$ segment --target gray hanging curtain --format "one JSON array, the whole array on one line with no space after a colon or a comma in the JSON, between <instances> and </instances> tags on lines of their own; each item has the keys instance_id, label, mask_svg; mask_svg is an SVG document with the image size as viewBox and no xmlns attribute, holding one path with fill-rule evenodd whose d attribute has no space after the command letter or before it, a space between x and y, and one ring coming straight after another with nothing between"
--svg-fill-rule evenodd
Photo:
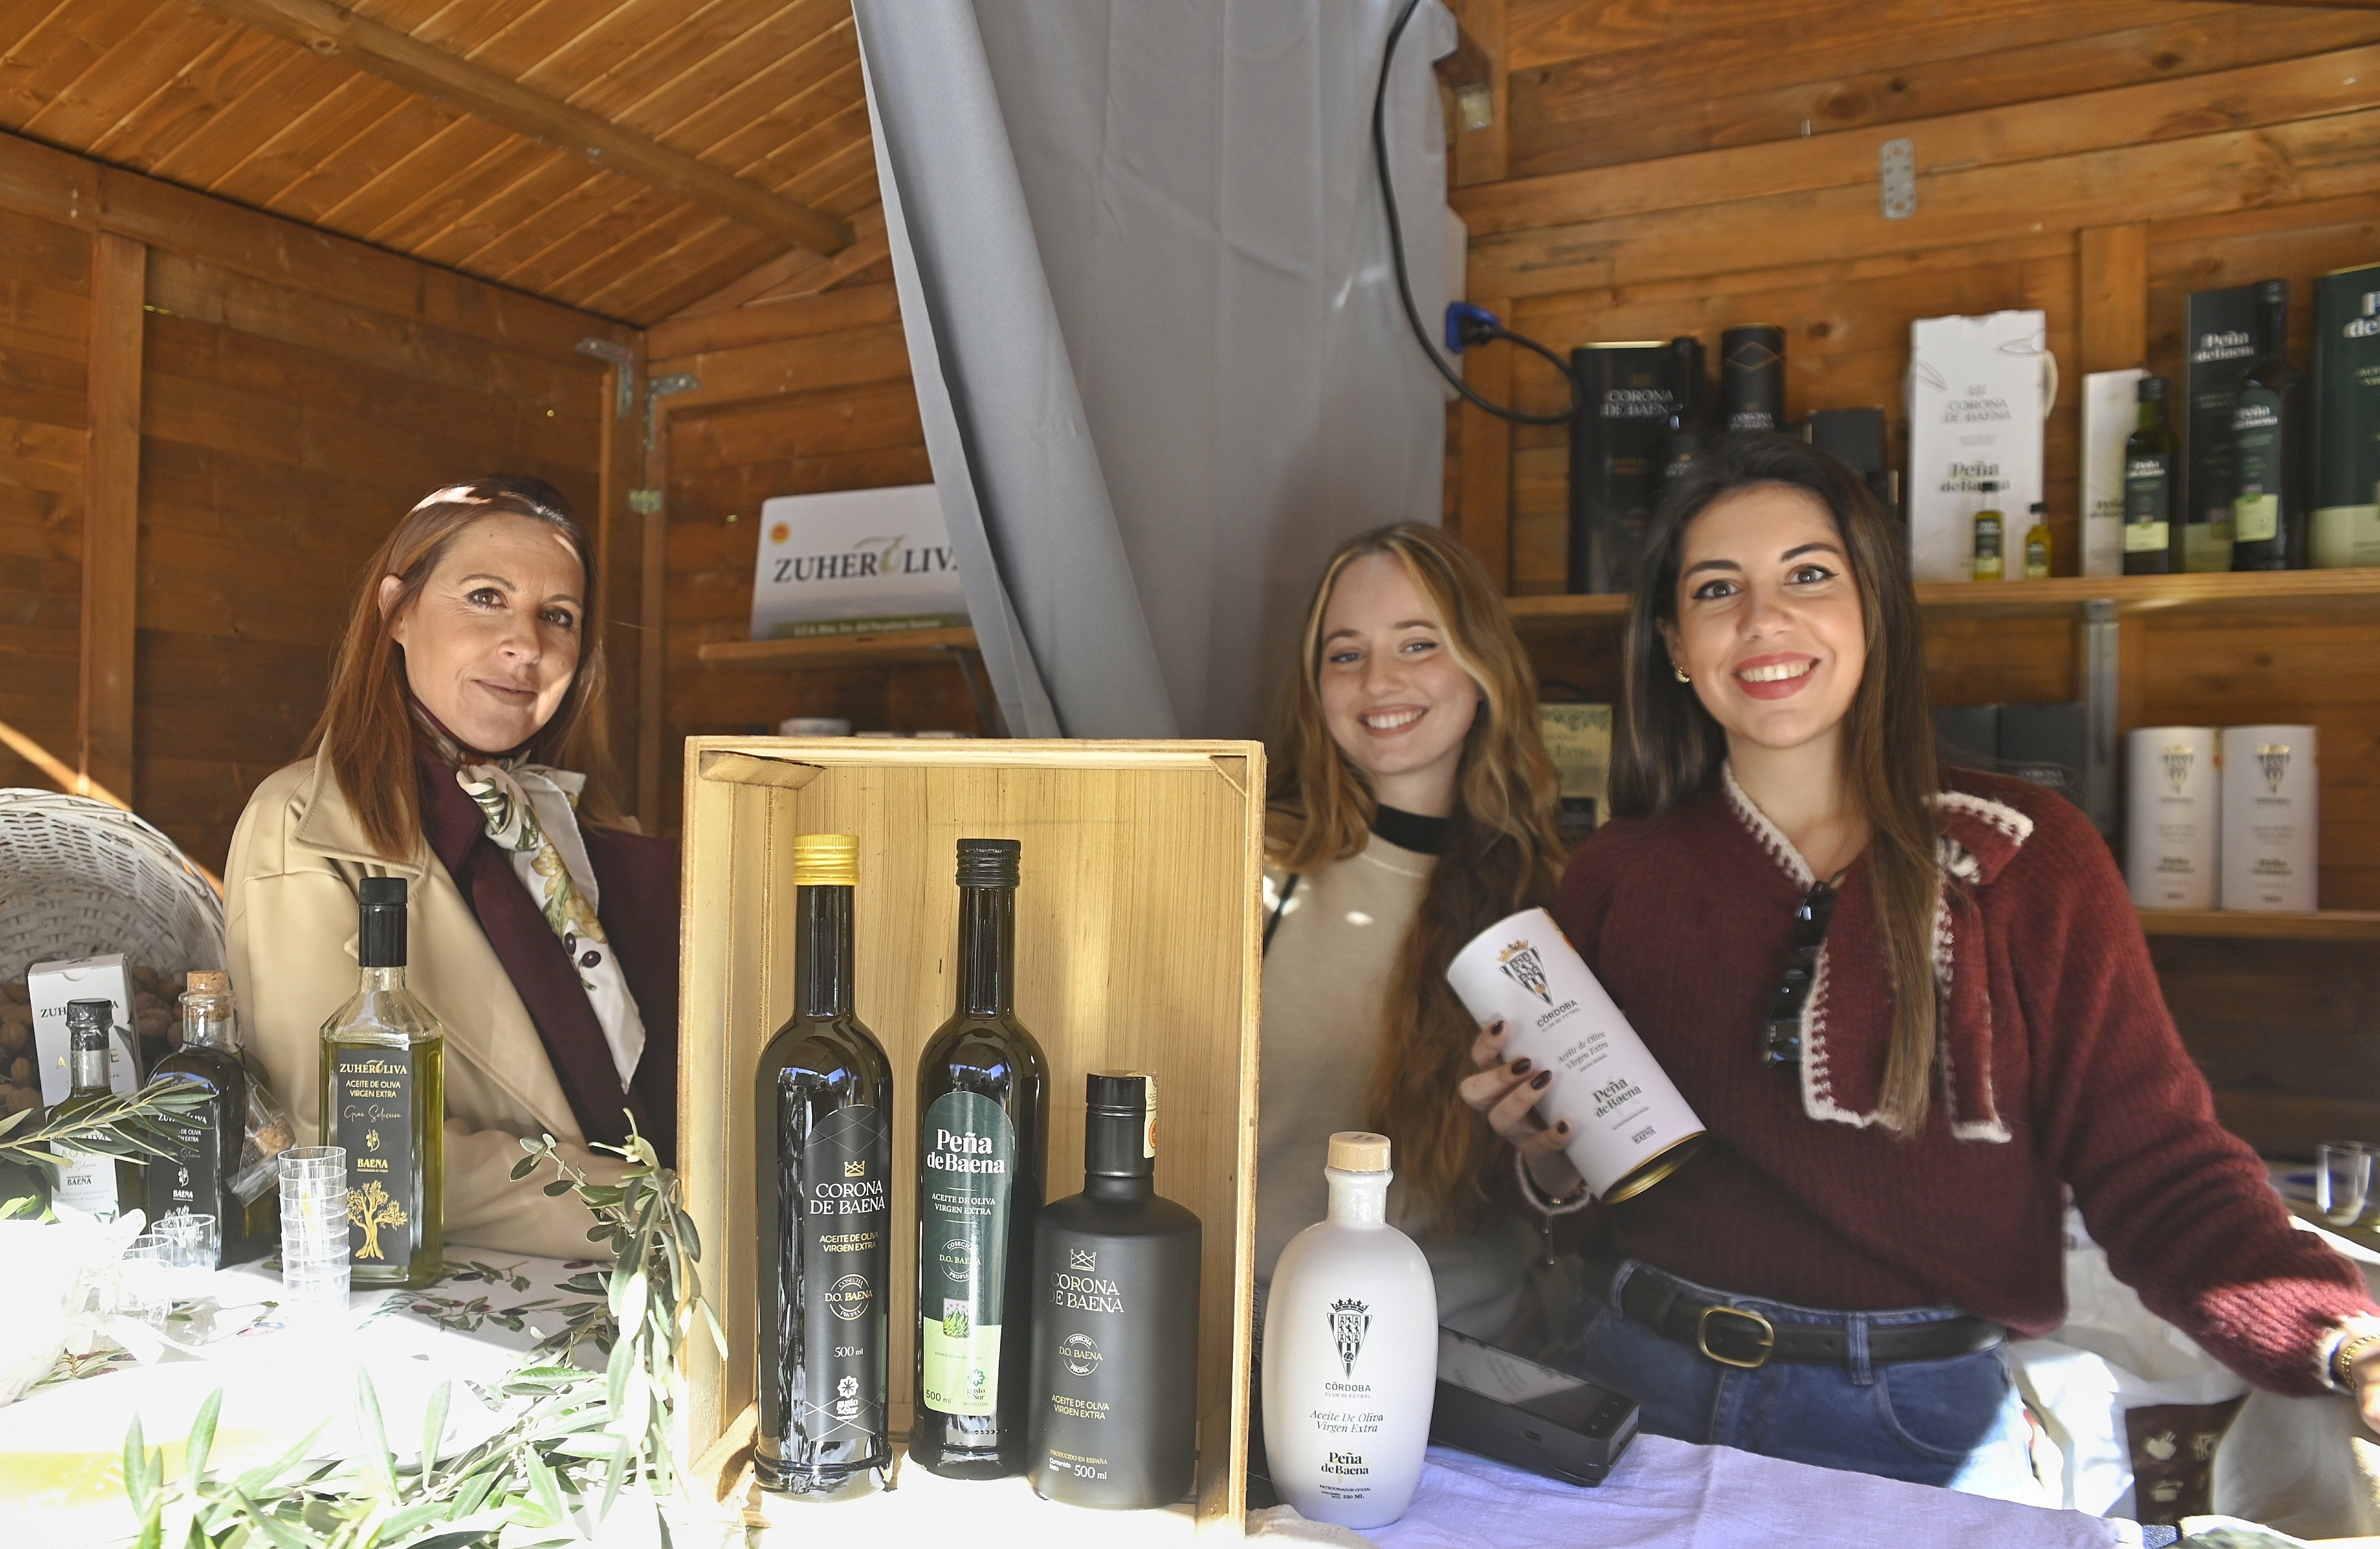
<instances>
[{"instance_id":1,"label":"gray hanging curtain","mask_svg":"<svg viewBox=\"0 0 2380 1549\"><path fill-rule=\"evenodd\" d=\"M1014 734L1088 737L1249 736L1258 731L1321 559L1349 533L1390 520L1437 521L1441 501L1443 391L1409 336L1394 290L1368 138L1371 99L1392 0L855 0L887 225L929 453L985 660ZM1427 0L1402 45L1388 104L1391 151L1418 306L1433 324L1449 293L1441 118L1428 61L1453 46L1452 18Z\"/></svg>"}]
</instances>

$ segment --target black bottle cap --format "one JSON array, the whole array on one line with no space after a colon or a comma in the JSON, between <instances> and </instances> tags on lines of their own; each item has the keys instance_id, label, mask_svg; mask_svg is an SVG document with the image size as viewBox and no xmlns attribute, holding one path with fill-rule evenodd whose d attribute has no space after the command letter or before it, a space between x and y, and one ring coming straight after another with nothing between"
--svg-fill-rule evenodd
<instances>
[{"instance_id":1,"label":"black bottle cap","mask_svg":"<svg viewBox=\"0 0 2380 1549\"><path fill-rule=\"evenodd\" d=\"M2289 286L2286 279L2275 278L2258 282L2255 288L2258 301L2266 305L2286 304L2289 296Z\"/></svg>"},{"instance_id":2,"label":"black bottle cap","mask_svg":"<svg viewBox=\"0 0 2380 1549\"><path fill-rule=\"evenodd\" d=\"M2141 378L2137 386L2137 402L2162 402L2167 400L2168 390L2168 379L2155 374Z\"/></svg>"},{"instance_id":3,"label":"black bottle cap","mask_svg":"<svg viewBox=\"0 0 2380 1549\"><path fill-rule=\"evenodd\" d=\"M358 883L358 962L362 969L400 968L407 966L407 882L401 877L365 877Z\"/></svg>"},{"instance_id":4,"label":"black bottle cap","mask_svg":"<svg viewBox=\"0 0 2380 1549\"><path fill-rule=\"evenodd\" d=\"M65 1007L70 1050L88 1051L104 1049L115 1014L113 1002L105 998L71 999Z\"/></svg>"},{"instance_id":5,"label":"black bottle cap","mask_svg":"<svg viewBox=\"0 0 2380 1549\"><path fill-rule=\"evenodd\" d=\"M1087 1175L1141 1178L1153 1176L1156 1102L1154 1076L1134 1071L1091 1072L1087 1078L1087 1113L1085 1143L1085 1169Z\"/></svg>"},{"instance_id":6,"label":"black bottle cap","mask_svg":"<svg viewBox=\"0 0 2380 1549\"><path fill-rule=\"evenodd\" d=\"M2046 502L2037 501L2031 504L2029 510L2031 515L2039 516L2046 515L2047 509Z\"/></svg>"},{"instance_id":7,"label":"black bottle cap","mask_svg":"<svg viewBox=\"0 0 2380 1549\"><path fill-rule=\"evenodd\" d=\"M1019 885L1021 845L1016 839L961 838L957 845L957 884L962 887L1013 888Z\"/></svg>"}]
</instances>

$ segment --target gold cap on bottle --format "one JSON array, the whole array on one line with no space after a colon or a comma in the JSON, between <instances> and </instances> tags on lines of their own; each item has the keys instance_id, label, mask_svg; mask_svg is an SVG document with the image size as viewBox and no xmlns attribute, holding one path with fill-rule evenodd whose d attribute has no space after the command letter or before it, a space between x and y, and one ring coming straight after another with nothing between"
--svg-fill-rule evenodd
<instances>
[{"instance_id":1,"label":"gold cap on bottle","mask_svg":"<svg viewBox=\"0 0 2380 1549\"><path fill-rule=\"evenodd\" d=\"M1326 1166L1333 1170L1371 1173L1390 1171L1390 1142L1387 1137L1370 1132L1346 1131L1334 1133L1330 1137Z\"/></svg>"},{"instance_id":2,"label":"gold cap on bottle","mask_svg":"<svg viewBox=\"0 0 2380 1549\"><path fill-rule=\"evenodd\" d=\"M228 973L222 970L193 970L187 973L186 991L194 994L225 995L230 993Z\"/></svg>"},{"instance_id":3,"label":"gold cap on bottle","mask_svg":"<svg viewBox=\"0 0 2380 1549\"><path fill-rule=\"evenodd\" d=\"M833 834L798 835L795 839L795 883L799 885L856 886L857 859L858 841L856 835Z\"/></svg>"}]
</instances>

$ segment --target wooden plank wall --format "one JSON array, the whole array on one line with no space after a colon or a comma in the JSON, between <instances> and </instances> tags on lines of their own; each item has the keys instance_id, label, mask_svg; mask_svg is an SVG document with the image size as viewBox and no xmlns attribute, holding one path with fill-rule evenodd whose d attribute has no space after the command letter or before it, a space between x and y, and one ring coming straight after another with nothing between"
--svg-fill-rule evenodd
<instances>
[{"instance_id":1,"label":"wooden plank wall","mask_svg":"<svg viewBox=\"0 0 2380 1549\"><path fill-rule=\"evenodd\" d=\"M534 473L559 487L609 546L634 560L601 464L612 404L605 365L576 348L583 336L628 343L632 329L0 135L0 643L12 661L0 678L0 719L115 790L209 868L221 868L237 817L258 780L293 757L321 709L331 657L369 554L412 502L440 483L489 470ZM49 786L43 771L0 752L0 784ZM116 529L85 534L85 496L115 511ZM634 565L604 579L610 598L637 594ZM621 665L634 700L634 630ZM110 273L133 288L108 304ZM633 738L633 716L613 717L619 737ZM124 428L100 455L112 414Z\"/></svg>"},{"instance_id":2,"label":"wooden plank wall","mask_svg":"<svg viewBox=\"0 0 2380 1549\"><path fill-rule=\"evenodd\" d=\"M2174 375L2186 293L2278 274L2294 282L2293 353L2304 364L2312 278L2380 255L2380 14L2368 9L2140 0L2003 0L1985 7L1917 0L1463 0L1463 24L1491 55L1502 109L1488 130L1456 133L1451 202L1471 226L1468 296L1553 347L1698 333L1714 349L1725 326L1762 322L1788 329L1788 411L1881 404L1900 438L1909 323L1920 317L2032 306L2044 310L2064 378L2046 433L2048 498L2059 574L2077 573L2079 382L2083 372L2142 365ZM2312 721L2323 731L2325 907L2380 909L2380 699L2349 665L2380 643L2380 619L2262 612L2146 620L2127 642L2126 724ZM2240 1129L2267 1145L2304 1150L2326 1127L2380 1137L2380 987L2351 945L2165 941L2156 947L2171 1003ZM1466 409L1450 434L1450 515L1478 553L1504 560L1514 593L1560 592L1567 562L1565 433L1502 424ZM2058 620L1965 620L1936 626L1928 647L1937 703L2076 698L2074 627ZM1612 632L1577 629L1532 640L1548 673L1598 699L1617 692ZM1562 402L1556 375L1524 353L1488 349L1465 362L1476 384L1541 410ZM1916 214L1884 220L1876 169L1883 141L1911 139L1919 172Z\"/></svg>"},{"instance_id":3,"label":"wooden plank wall","mask_svg":"<svg viewBox=\"0 0 2380 1549\"><path fill-rule=\"evenodd\" d=\"M863 269L847 287L682 316L650 330L650 370L657 380L680 372L697 378L699 389L659 400L665 411L662 445L649 477L663 491L667 537L662 741L667 775L684 737L768 731L791 715L844 716L858 729L984 730L955 665L791 672L705 667L697 653L706 641L747 640L761 502L772 496L931 482L892 284ZM662 822L675 829L681 794L673 777L660 787Z\"/></svg>"}]
</instances>

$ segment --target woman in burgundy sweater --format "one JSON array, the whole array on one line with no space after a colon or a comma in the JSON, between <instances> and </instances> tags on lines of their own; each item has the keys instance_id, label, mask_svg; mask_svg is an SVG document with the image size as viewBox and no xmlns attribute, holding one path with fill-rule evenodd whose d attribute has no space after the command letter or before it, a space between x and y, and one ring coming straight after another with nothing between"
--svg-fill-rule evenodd
<instances>
[{"instance_id":1,"label":"woman in burgundy sweater","mask_svg":"<svg viewBox=\"0 0 2380 1549\"><path fill-rule=\"evenodd\" d=\"M1583 1311L1565 1360L1586 1376L1640 1398L1646 1431L1825 1465L2026 1499L2031 1474L2004 1340L2046 1334L2063 1319L2061 1222L2069 1189L2119 1277L2250 1382L2287 1395L2345 1390L2380 1420L2380 1322L2356 1268L2292 1226L2252 1151L2224 1130L2167 1013L2143 938L2107 848L2077 808L2033 784L1937 765L1924 684L1921 619L1894 528L1848 469L1801 444L1760 435L1723 441L1675 484L1656 521L1633 604L1610 821L1572 860L1555 910L1564 931L1710 1129L1704 1150L1669 1181L1597 1214L1617 1268ZM1553 1133L1531 1116L1548 1074L1501 1058L1501 1027L1482 1032L1462 1092L1519 1153L1523 1191L1553 1214L1588 1202Z\"/></svg>"}]
</instances>

